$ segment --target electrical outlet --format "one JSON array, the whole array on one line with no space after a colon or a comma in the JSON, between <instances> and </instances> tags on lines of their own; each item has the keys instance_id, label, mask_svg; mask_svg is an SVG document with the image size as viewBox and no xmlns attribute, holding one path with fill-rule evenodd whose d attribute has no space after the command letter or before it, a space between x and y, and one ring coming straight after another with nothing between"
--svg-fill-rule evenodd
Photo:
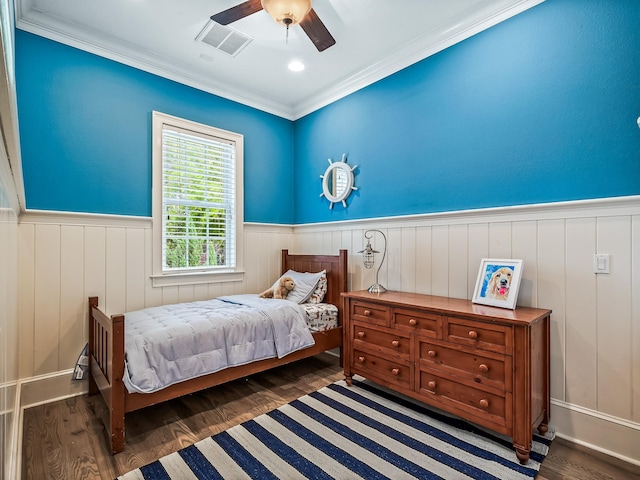
<instances>
[{"instance_id":1,"label":"electrical outlet","mask_svg":"<svg viewBox=\"0 0 640 480\"><path fill-rule=\"evenodd\" d=\"M594 254L594 273L599 274L610 274L610 254Z\"/></svg>"}]
</instances>

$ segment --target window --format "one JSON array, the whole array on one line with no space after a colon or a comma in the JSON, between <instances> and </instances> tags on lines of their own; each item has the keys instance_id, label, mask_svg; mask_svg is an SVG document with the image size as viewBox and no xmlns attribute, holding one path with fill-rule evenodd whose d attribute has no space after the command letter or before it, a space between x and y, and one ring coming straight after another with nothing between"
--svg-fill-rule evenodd
<instances>
[{"instance_id":1,"label":"window","mask_svg":"<svg viewBox=\"0 0 640 480\"><path fill-rule=\"evenodd\" d=\"M153 111L153 197L154 265L153 274L154 286L189 283L242 280L242 253L241 248L243 217L242 185L243 139L241 135L159 113Z\"/></svg>"}]
</instances>

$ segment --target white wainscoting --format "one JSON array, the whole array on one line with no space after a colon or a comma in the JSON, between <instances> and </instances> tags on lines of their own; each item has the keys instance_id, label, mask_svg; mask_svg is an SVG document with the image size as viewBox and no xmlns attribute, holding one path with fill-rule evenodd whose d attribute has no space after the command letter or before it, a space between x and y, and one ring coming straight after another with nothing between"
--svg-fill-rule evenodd
<instances>
[{"instance_id":1,"label":"white wainscoting","mask_svg":"<svg viewBox=\"0 0 640 480\"><path fill-rule=\"evenodd\" d=\"M374 281L375 270L365 270L357 252L365 246L363 234L366 229L375 228L384 231L388 241L388 254L380 272L380 282L389 289L472 299L481 258L519 258L525 260L518 305L552 309L551 326L551 392L553 403L551 422L559 427L558 434L640 465L640 197L622 198L449 213L370 221L348 222L295 227L293 251L328 253L344 247L350 251L350 290L367 289ZM611 254L611 274L593 274L593 257L595 253ZM378 234L374 248L381 250L384 244Z\"/></svg>"},{"instance_id":2,"label":"white wainscoting","mask_svg":"<svg viewBox=\"0 0 640 480\"><path fill-rule=\"evenodd\" d=\"M182 286L151 287L151 220L146 218L116 217L46 212L28 212L21 217L19 228L19 245L20 378L38 376L73 368L87 338L87 297L98 296L100 305L109 315L162 304L210 298L221 295L261 291L278 276L280 256L273 253L292 244L292 228L285 226L245 226L245 276L242 282L217 283ZM63 389L58 395L66 395Z\"/></svg>"},{"instance_id":3,"label":"white wainscoting","mask_svg":"<svg viewBox=\"0 0 640 480\"><path fill-rule=\"evenodd\" d=\"M248 224L245 228L245 280L237 283L155 288L151 287L151 224L149 219L29 212L21 218L19 229L20 378L63 371L72 368L86 339L86 298L96 294L109 314L164 303L264 290L279 273L280 250L285 247L296 253L336 253L341 247L349 250L349 289L365 289L373 282L375 270L364 270L358 251L364 247L363 231L372 227L386 232L389 253L380 273L380 283L391 289L471 299L481 258L519 258L525 260L518 305L552 308L551 370L552 424L559 426L559 434L640 465L640 232L640 196L598 200L457 212L417 216L289 227ZM611 254L611 274L593 274L593 254ZM382 247L381 236L374 237L377 250Z\"/></svg>"},{"instance_id":4,"label":"white wainscoting","mask_svg":"<svg viewBox=\"0 0 640 480\"><path fill-rule=\"evenodd\" d=\"M18 291L17 286L18 218L13 209L9 208L6 196L8 192L4 187L5 181L0 173L0 480L12 478L16 466L15 461L15 455L17 448L17 412L16 407L18 402L16 386L19 374L18 367Z\"/></svg>"}]
</instances>

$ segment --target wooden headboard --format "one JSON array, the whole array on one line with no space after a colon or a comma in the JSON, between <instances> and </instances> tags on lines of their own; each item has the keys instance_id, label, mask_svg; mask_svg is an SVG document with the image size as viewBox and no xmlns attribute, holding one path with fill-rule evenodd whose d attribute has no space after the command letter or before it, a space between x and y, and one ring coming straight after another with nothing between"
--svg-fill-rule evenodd
<instances>
[{"instance_id":1,"label":"wooden headboard","mask_svg":"<svg viewBox=\"0 0 640 480\"><path fill-rule=\"evenodd\" d=\"M290 254L287 249L282 249L282 271L283 275L289 269L300 272L309 272L311 273L326 270L327 274L327 292L324 302L336 305L339 310L341 323L343 318L343 299L340 294L347 291L347 250L340 250L338 255L300 255Z\"/></svg>"}]
</instances>

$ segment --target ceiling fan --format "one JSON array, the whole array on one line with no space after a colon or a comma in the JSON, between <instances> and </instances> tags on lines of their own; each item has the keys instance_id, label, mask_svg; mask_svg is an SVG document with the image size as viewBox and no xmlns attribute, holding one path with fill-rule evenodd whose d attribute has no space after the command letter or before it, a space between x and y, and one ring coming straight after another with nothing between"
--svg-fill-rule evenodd
<instances>
[{"instance_id":1,"label":"ceiling fan","mask_svg":"<svg viewBox=\"0 0 640 480\"><path fill-rule=\"evenodd\" d=\"M288 28L298 23L316 47L318 51L322 52L336 43L332 36L311 6L313 0L248 0L209 17L214 21L222 25L227 25L259 11L264 9L273 17L276 22Z\"/></svg>"}]
</instances>

